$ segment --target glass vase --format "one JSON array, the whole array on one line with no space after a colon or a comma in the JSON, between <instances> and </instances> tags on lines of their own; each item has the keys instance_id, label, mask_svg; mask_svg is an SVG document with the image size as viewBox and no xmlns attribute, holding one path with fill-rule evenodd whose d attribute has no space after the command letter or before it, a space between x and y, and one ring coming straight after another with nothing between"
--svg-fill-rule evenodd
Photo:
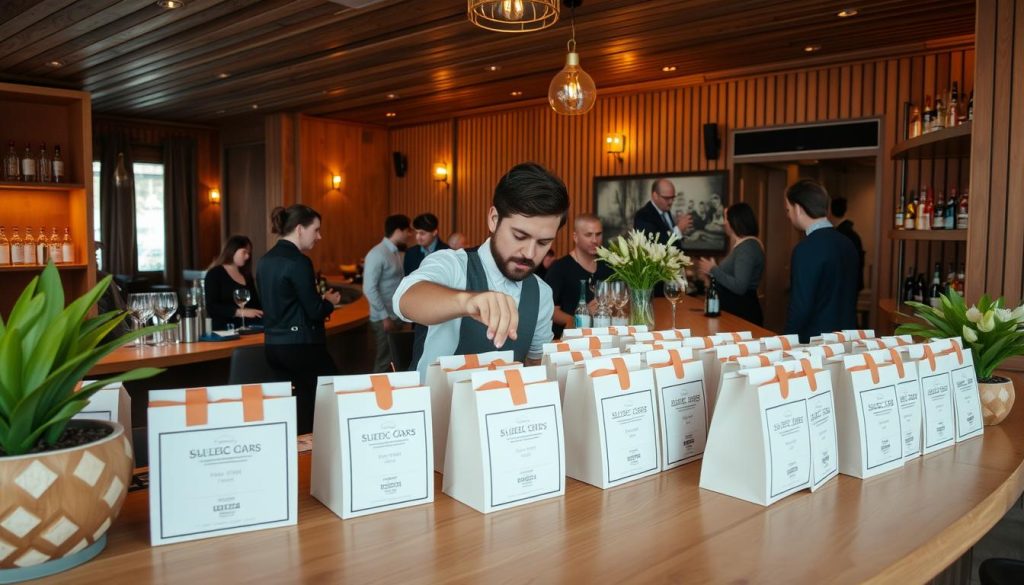
<instances>
[{"instance_id":1,"label":"glass vase","mask_svg":"<svg viewBox=\"0 0 1024 585\"><path fill-rule=\"evenodd\" d=\"M633 326L643 325L648 326L650 330L654 330L654 311L652 301L652 289L648 288L638 288L630 287L630 319L629 324Z\"/></svg>"}]
</instances>

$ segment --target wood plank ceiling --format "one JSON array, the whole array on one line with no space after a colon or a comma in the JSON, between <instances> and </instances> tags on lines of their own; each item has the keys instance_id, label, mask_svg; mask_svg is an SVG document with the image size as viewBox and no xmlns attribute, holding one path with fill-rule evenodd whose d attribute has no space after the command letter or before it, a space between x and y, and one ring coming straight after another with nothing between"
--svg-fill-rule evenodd
<instances>
[{"instance_id":1,"label":"wood plank ceiling","mask_svg":"<svg viewBox=\"0 0 1024 585\"><path fill-rule=\"evenodd\" d=\"M3 0L0 4L0 79L79 88L92 92L95 112L159 119L213 122L247 114L292 111L376 124L398 125L442 117L462 111L544 98L551 77L562 67L569 30L568 10L553 28L528 34L504 34L480 30L465 20L466 0L387 0L359 10L320 0L188 0L184 9L164 10L153 0ZM852 0L845 2L814 0L587 0L577 11L577 40L582 63L600 89L808 58L803 48L818 45L817 57L914 44L974 33L975 0ZM854 6L860 13L850 18L838 18L838 10Z\"/></svg>"}]
</instances>

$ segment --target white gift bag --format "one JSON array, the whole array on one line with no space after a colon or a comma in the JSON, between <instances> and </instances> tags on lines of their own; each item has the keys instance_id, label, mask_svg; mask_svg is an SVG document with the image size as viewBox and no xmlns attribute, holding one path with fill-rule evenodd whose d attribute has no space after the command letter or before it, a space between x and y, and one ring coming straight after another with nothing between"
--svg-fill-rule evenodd
<instances>
[{"instance_id":1,"label":"white gift bag","mask_svg":"<svg viewBox=\"0 0 1024 585\"><path fill-rule=\"evenodd\" d=\"M150 477L149 497L151 543L157 545L292 525L297 521L297 471L296 412L289 382L154 391L149 392L148 425Z\"/></svg>"},{"instance_id":2,"label":"white gift bag","mask_svg":"<svg viewBox=\"0 0 1024 585\"><path fill-rule=\"evenodd\" d=\"M795 361L782 361L771 366L743 370L725 381L711 428L702 464L700 487L766 506L803 489L816 490L838 474L838 454L831 378L815 357Z\"/></svg>"},{"instance_id":3,"label":"white gift bag","mask_svg":"<svg viewBox=\"0 0 1024 585\"><path fill-rule=\"evenodd\" d=\"M695 351L694 356L703 361L705 383L708 390L709 411L714 418L715 406L719 390L723 363L727 362L730 358L756 355L760 351L761 343L755 339L737 342L726 342L709 349Z\"/></svg>"},{"instance_id":4,"label":"white gift bag","mask_svg":"<svg viewBox=\"0 0 1024 585\"><path fill-rule=\"evenodd\" d=\"M538 367L474 372L470 379L456 383L453 396L452 412L443 479L443 492L483 513L500 510L563 495L565 488L565 448L560 400L555 382L547 380L544 368Z\"/></svg>"},{"instance_id":5,"label":"white gift bag","mask_svg":"<svg viewBox=\"0 0 1024 585\"><path fill-rule=\"evenodd\" d=\"M852 342L851 353L857 353L865 351L870 351L889 348L897 348L915 344L911 335L901 335L899 336L885 336L877 338L859 339Z\"/></svg>"},{"instance_id":6,"label":"white gift bag","mask_svg":"<svg viewBox=\"0 0 1024 585\"><path fill-rule=\"evenodd\" d=\"M584 337L578 337L557 342L546 343L542 345L542 350L545 354L550 353L583 350L599 350L619 348L614 336L605 334L607 335L596 335Z\"/></svg>"},{"instance_id":7,"label":"white gift bag","mask_svg":"<svg viewBox=\"0 0 1024 585\"><path fill-rule=\"evenodd\" d=\"M832 358L848 353L843 343L824 343L819 345L809 345L796 347L792 349L784 351L785 359L798 359L812 356L816 357L826 364Z\"/></svg>"},{"instance_id":8,"label":"white gift bag","mask_svg":"<svg viewBox=\"0 0 1024 585\"><path fill-rule=\"evenodd\" d=\"M560 398L564 403L565 387L568 374L574 364L592 358L620 354L619 349L614 348L603 350L581 350L543 354L542 365L546 367L547 379L557 381L559 388Z\"/></svg>"},{"instance_id":9,"label":"white gift bag","mask_svg":"<svg viewBox=\"0 0 1024 585\"><path fill-rule=\"evenodd\" d=\"M608 335L613 336L615 344L621 349L625 345L632 343L634 337L637 333L649 331L647 326L608 326L610 327L570 329L565 329L562 334L561 341L566 341L570 339L598 335Z\"/></svg>"},{"instance_id":10,"label":"white gift bag","mask_svg":"<svg viewBox=\"0 0 1024 585\"><path fill-rule=\"evenodd\" d=\"M798 335L794 334L780 335L760 338L763 350L767 351L780 350L788 351L801 346Z\"/></svg>"},{"instance_id":11,"label":"white gift bag","mask_svg":"<svg viewBox=\"0 0 1024 585\"><path fill-rule=\"evenodd\" d=\"M433 460L435 471L441 472L443 470L451 405L452 390L454 383L463 380L468 380L474 371L482 369L499 369L521 367L520 363L514 362L513 352L509 350L457 356L440 356L438 361L428 367L425 384L430 388L433 437L432 442L434 451Z\"/></svg>"},{"instance_id":12,"label":"white gift bag","mask_svg":"<svg viewBox=\"0 0 1024 585\"><path fill-rule=\"evenodd\" d=\"M311 495L344 519L432 502L434 497L433 459L430 388L419 383L417 371L381 374L319 377L313 430L314 440L311 469Z\"/></svg>"},{"instance_id":13,"label":"white gift bag","mask_svg":"<svg viewBox=\"0 0 1024 585\"><path fill-rule=\"evenodd\" d=\"M636 342L656 342L682 340L691 336L691 329L670 329L668 330L660 330L637 333L634 337Z\"/></svg>"},{"instance_id":14,"label":"white gift bag","mask_svg":"<svg viewBox=\"0 0 1024 585\"><path fill-rule=\"evenodd\" d=\"M133 444L133 439L131 409L131 397L122 383L112 383L95 392L90 398L86 406L72 418L77 419L104 420L121 423L125 430L125 435L130 444ZM84 380L76 386L76 391L94 382L89 380Z\"/></svg>"},{"instance_id":15,"label":"white gift bag","mask_svg":"<svg viewBox=\"0 0 1024 585\"><path fill-rule=\"evenodd\" d=\"M950 338L901 348L911 359L918 360L918 372L922 382L921 395L925 403L924 415L925 435L925 453L982 435L984 431L982 413L972 352L963 349L959 338Z\"/></svg>"},{"instance_id":16,"label":"white gift bag","mask_svg":"<svg viewBox=\"0 0 1024 585\"><path fill-rule=\"evenodd\" d=\"M657 473L660 469L660 450L655 391L652 370L643 366L640 354L624 354L618 357L595 358L576 365L570 372L567 381L564 411L566 442L566 475L604 489Z\"/></svg>"},{"instance_id":17,"label":"white gift bag","mask_svg":"<svg viewBox=\"0 0 1024 585\"><path fill-rule=\"evenodd\" d=\"M633 343L628 345L624 348L626 353L633 353L644 354L651 351L666 349L675 349L684 347L682 340L671 340L669 341L650 341Z\"/></svg>"},{"instance_id":18,"label":"white gift bag","mask_svg":"<svg viewBox=\"0 0 1024 585\"><path fill-rule=\"evenodd\" d=\"M644 354L647 365L653 370L657 399L661 461L661 469L666 470L700 459L706 445L709 414L705 392L702 363L692 358L692 350L688 348L679 349L657 350Z\"/></svg>"},{"instance_id":19,"label":"white gift bag","mask_svg":"<svg viewBox=\"0 0 1024 585\"><path fill-rule=\"evenodd\" d=\"M827 333L814 337L810 338L810 345L837 343L843 343L847 353L851 352L856 341L876 338L874 330L843 330L837 332Z\"/></svg>"}]
</instances>

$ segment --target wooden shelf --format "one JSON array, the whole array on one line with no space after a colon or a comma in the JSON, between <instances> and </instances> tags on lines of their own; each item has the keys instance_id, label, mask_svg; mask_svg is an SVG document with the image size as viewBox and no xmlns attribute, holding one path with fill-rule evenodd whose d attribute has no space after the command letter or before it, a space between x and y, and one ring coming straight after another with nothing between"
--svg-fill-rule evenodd
<instances>
[{"instance_id":1,"label":"wooden shelf","mask_svg":"<svg viewBox=\"0 0 1024 585\"><path fill-rule=\"evenodd\" d=\"M41 272L45 266L39 265L15 265L11 266L0 266L0 272ZM56 266L58 270L86 270L89 266L86 264L81 264L76 263L72 264L57 264Z\"/></svg>"},{"instance_id":2,"label":"wooden shelf","mask_svg":"<svg viewBox=\"0 0 1024 585\"><path fill-rule=\"evenodd\" d=\"M914 308L902 303L897 303L895 299L889 298L879 299L879 308L887 317L891 323L898 325L911 323L925 325L925 321L913 315Z\"/></svg>"},{"instance_id":3,"label":"wooden shelf","mask_svg":"<svg viewBox=\"0 0 1024 585\"><path fill-rule=\"evenodd\" d=\"M889 236L891 240L938 241L967 241L967 229L958 229L956 230L891 230Z\"/></svg>"},{"instance_id":4,"label":"wooden shelf","mask_svg":"<svg viewBox=\"0 0 1024 585\"><path fill-rule=\"evenodd\" d=\"M965 158L970 156L972 123L970 120L953 128L942 129L913 138L897 144L893 148L891 157L895 160L907 159L909 160L926 159Z\"/></svg>"},{"instance_id":5,"label":"wooden shelf","mask_svg":"<svg viewBox=\"0 0 1024 585\"><path fill-rule=\"evenodd\" d=\"M84 185L80 183L26 183L20 182L0 181L0 189L11 190L31 190L54 191L66 191L76 189L83 189Z\"/></svg>"}]
</instances>

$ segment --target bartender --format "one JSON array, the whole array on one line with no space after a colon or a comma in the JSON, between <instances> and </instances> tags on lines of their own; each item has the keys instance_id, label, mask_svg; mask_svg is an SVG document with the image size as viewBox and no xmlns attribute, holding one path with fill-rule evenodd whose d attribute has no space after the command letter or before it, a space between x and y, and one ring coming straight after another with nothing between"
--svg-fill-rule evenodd
<instances>
[{"instance_id":1,"label":"bartender","mask_svg":"<svg viewBox=\"0 0 1024 585\"><path fill-rule=\"evenodd\" d=\"M515 166L503 176L497 185L487 217L491 237L475 250L444 250L428 255L417 270L403 279L393 297L395 313L403 320L428 325L428 330L423 347L414 347L413 360L421 380L425 380L427 367L441 356L474 354L498 350L513 350L515 360L531 365L540 364L543 344L552 341L553 298L550 287L534 274L566 220L569 203L567 189L561 180L536 163L526 163Z\"/></svg>"}]
</instances>

